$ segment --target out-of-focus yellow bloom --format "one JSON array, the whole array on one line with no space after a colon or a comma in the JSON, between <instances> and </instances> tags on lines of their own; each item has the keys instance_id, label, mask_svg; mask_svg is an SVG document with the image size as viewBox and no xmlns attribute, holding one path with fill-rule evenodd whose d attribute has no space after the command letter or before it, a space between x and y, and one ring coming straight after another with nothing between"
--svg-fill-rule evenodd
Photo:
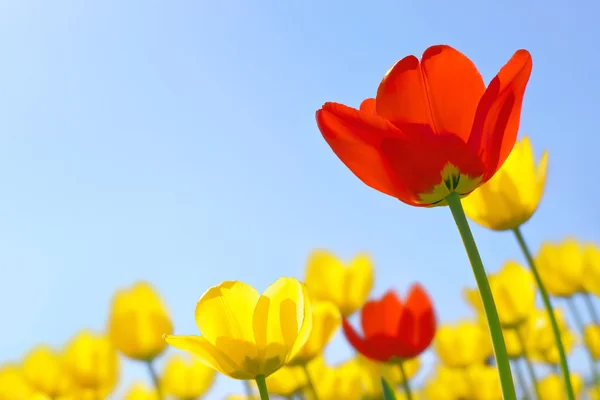
<instances>
[{"instance_id":1,"label":"out-of-focus yellow bloom","mask_svg":"<svg viewBox=\"0 0 600 400\"><path fill-rule=\"evenodd\" d=\"M362 382L360 370L356 363L352 360L333 367L325 364L320 356L308 365L309 372L314 383L317 394L319 400L360 400L362 396ZM308 392L308 399L314 400L312 395Z\"/></svg>"},{"instance_id":2,"label":"out-of-focus yellow bloom","mask_svg":"<svg viewBox=\"0 0 600 400\"><path fill-rule=\"evenodd\" d=\"M159 396L154 388L150 388L141 382L134 382L130 387L124 397L124 400L159 400Z\"/></svg>"},{"instance_id":3,"label":"out-of-focus yellow bloom","mask_svg":"<svg viewBox=\"0 0 600 400\"><path fill-rule=\"evenodd\" d=\"M554 365L558 364L560 359L558 351L550 322L546 312L542 310L536 310L535 320L531 322L533 324L528 336L528 346L531 346L531 355L532 359L545 363ZM576 336L568 327L564 318L564 315L561 309L555 307L554 311L561 334L561 339L567 355L572 351L576 343Z\"/></svg>"},{"instance_id":4,"label":"out-of-focus yellow bloom","mask_svg":"<svg viewBox=\"0 0 600 400\"><path fill-rule=\"evenodd\" d=\"M23 361L23 373L30 385L38 391L51 397L58 397L69 394L74 388L74 384L68 372L64 367L61 357L54 352L53 350L46 346L42 345L35 348L26 355Z\"/></svg>"},{"instance_id":5,"label":"out-of-focus yellow bloom","mask_svg":"<svg viewBox=\"0 0 600 400\"><path fill-rule=\"evenodd\" d=\"M107 337L94 334L88 331L82 331L71 340L65 348L63 355L64 364L66 368L79 388L84 389L89 389L96 393L100 393L101 397L105 397L112 392L117 382L119 370L119 361L116 349L112 343Z\"/></svg>"},{"instance_id":6,"label":"out-of-focus yellow bloom","mask_svg":"<svg viewBox=\"0 0 600 400\"><path fill-rule=\"evenodd\" d=\"M226 397L225 400L258 400L258 398L249 397L245 395L240 395L234 394Z\"/></svg>"},{"instance_id":7,"label":"out-of-focus yellow bloom","mask_svg":"<svg viewBox=\"0 0 600 400\"><path fill-rule=\"evenodd\" d=\"M0 400L28 399L33 394L34 390L26 380L22 370L16 365L9 364L0 367Z\"/></svg>"},{"instance_id":8,"label":"out-of-focus yellow bloom","mask_svg":"<svg viewBox=\"0 0 600 400\"><path fill-rule=\"evenodd\" d=\"M466 382L471 395L467 398L473 399L490 400L502 400L502 392L499 378L499 374L496 367L485 365L475 365L468 368L466 372Z\"/></svg>"},{"instance_id":9,"label":"out-of-focus yellow bloom","mask_svg":"<svg viewBox=\"0 0 600 400\"><path fill-rule=\"evenodd\" d=\"M552 373L539 380L537 385L541 400L567 400L567 395L565 394L564 387L561 377L557 374ZM570 376L574 392L576 398L579 398L579 395L583 387L583 381L579 375L572 372Z\"/></svg>"},{"instance_id":10,"label":"out-of-focus yellow bloom","mask_svg":"<svg viewBox=\"0 0 600 400\"><path fill-rule=\"evenodd\" d=\"M312 328L308 339L305 344L294 358L289 362L289 366L306 364L320 354L338 329L341 323L341 316L339 310L332 302L326 301L311 301L312 309Z\"/></svg>"},{"instance_id":11,"label":"out-of-focus yellow bloom","mask_svg":"<svg viewBox=\"0 0 600 400\"><path fill-rule=\"evenodd\" d=\"M166 341L172 346L196 355L207 365L227 376L236 379L254 379L258 376L269 376L293 358L307 341L312 325L312 310L305 286L292 278L280 278L267 288L261 296L253 287L238 281L227 281L206 291L198 301L195 312L195 319L202 336L165 336Z\"/></svg>"},{"instance_id":12,"label":"out-of-focus yellow bloom","mask_svg":"<svg viewBox=\"0 0 600 400\"><path fill-rule=\"evenodd\" d=\"M110 313L108 328L110 337L117 349L130 358L147 361L151 360L163 351L167 345L163 339L163 334L171 334L173 330L172 322L167 309L162 300L152 286L144 282L138 282L128 290L119 290L113 298Z\"/></svg>"},{"instance_id":13,"label":"out-of-focus yellow bloom","mask_svg":"<svg viewBox=\"0 0 600 400\"><path fill-rule=\"evenodd\" d=\"M165 365L161 383L164 392L178 399L195 399L205 394L213 384L215 373L214 369L208 367L196 359L187 358L180 355L174 355L169 358Z\"/></svg>"},{"instance_id":14,"label":"out-of-focus yellow bloom","mask_svg":"<svg viewBox=\"0 0 600 400\"><path fill-rule=\"evenodd\" d=\"M583 256L583 249L575 239L569 238L559 243L544 242L535 258L535 263L541 278L546 288L551 295L559 297L568 297L586 290L583 285L584 280L589 278L583 276L584 269Z\"/></svg>"},{"instance_id":15,"label":"out-of-focus yellow bloom","mask_svg":"<svg viewBox=\"0 0 600 400\"><path fill-rule=\"evenodd\" d=\"M406 393L403 389L394 389L394 394L396 398L396 400L408 400ZM421 400L425 398L420 394L420 392L412 388L411 389L411 400ZM383 397L379 397L380 400Z\"/></svg>"},{"instance_id":16,"label":"out-of-focus yellow bloom","mask_svg":"<svg viewBox=\"0 0 600 400\"><path fill-rule=\"evenodd\" d=\"M307 384L304 368L300 366L284 366L284 367L275 372L266 379L266 383L269 393L283 397L287 397L303 389Z\"/></svg>"},{"instance_id":17,"label":"out-of-focus yellow bloom","mask_svg":"<svg viewBox=\"0 0 600 400\"><path fill-rule=\"evenodd\" d=\"M595 243L586 243L583 247L583 270L582 275L584 278L582 283L585 290L597 296L600 296L600 249Z\"/></svg>"},{"instance_id":18,"label":"out-of-focus yellow bloom","mask_svg":"<svg viewBox=\"0 0 600 400\"><path fill-rule=\"evenodd\" d=\"M538 165L536 166L532 148L528 137L524 136L521 141L517 141L511 153L501 168L488 182L477 189L462 201L465 212L476 223L493 230L505 230L517 228L530 219L538 207L545 188L548 158L547 151L543 153Z\"/></svg>"},{"instance_id":19,"label":"out-of-focus yellow bloom","mask_svg":"<svg viewBox=\"0 0 600 400\"><path fill-rule=\"evenodd\" d=\"M590 387L588 391L588 395L590 400L600 400L600 385L593 385L595 386Z\"/></svg>"},{"instance_id":20,"label":"out-of-focus yellow bloom","mask_svg":"<svg viewBox=\"0 0 600 400\"><path fill-rule=\"evenodd\" d=\"M440 327L436 333L434 341L434 348L443 364L448 367L461 368L467 367L474 364L483 364L484 361L493 354L492 346L488 331L479 323L468 321L461 321L455 324L445 324Z\"/></svg>"},{"instance_id":21,"label":"out-of-focus yellow bloom","mask_svg":"<svg viewBox=\"0 0 600 400\"><path fill-rule=\"evenodd\" d=\"M391 385L397 387L403 383L403 378L399 366L394 364L377 362L370 360L358 354L354 360L359 369L362 378L363 396L364 400L379 400L383 396L381 380L382 376ZM413 358L404 362L404 369L409 380L417 373L420 367L420 362L418 358Z\"/></svg>"},{"instance_id":22,"label":"out-of-focus yellow bloom","mask_svg":"<svg viewBox=\"0 0 600 400\"><path fill-rule=\"evenodd\" d=\"M436 369L435 374L425 382L422 392L424 399L429 400L457 400L469 398L470 390L466 377L465 370L458 368L450 368L442 366L438 366Z\"/></svg>"},{"instance_id":23,"label":"out-of-focus yellow bloom","mask_svg":"<svg viewBox=\"0 0 600 400\"><path fill-rule=\"evenodd\" d=\"M584 330L584 341L590 352L595 360L600 359L600 325L592 324L586 326Z\"/></svg>"},{"instance_id":24,"label":"out-of-focus yellow bloom","mask_svg":"<svg viewBox=\"0 0 600 400\"><path fill-rule=\"evenodd\" d=\"M525 322L535 309L535 304L536 286L532 275L528 269L513 261L507 261L497 273L489 275L489 281L492 291L500 320L503 327L508 328L514 327ZM464 293L467 300L475 309L479 315L483 315L484 311L480 295L478 289L465 289Z\"/></svg>"},{"instance_id":25,"label":"out-of-focus yellow bloom","mask_svg":"<svg viewBox=\"0 0 600 400\"><path fill-rule=\"evenodd\" d=\"M309 255L305 276L305 282L312 296L317 299L331 301L337 306L344 317L348 317L364 304L374 284L374 271L370 257L365 254L359 254L353 258L347 266L331 252L320 250L315 250Z\"/></svg>"}]
</instances>

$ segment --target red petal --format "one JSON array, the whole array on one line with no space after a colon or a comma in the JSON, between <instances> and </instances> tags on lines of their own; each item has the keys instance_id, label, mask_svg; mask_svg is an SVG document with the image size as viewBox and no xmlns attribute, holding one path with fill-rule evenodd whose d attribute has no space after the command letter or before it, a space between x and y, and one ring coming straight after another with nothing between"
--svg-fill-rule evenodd
<instances>
[{"instance_id":1,"label":"red petal","mask_svg":"<svg viewBox=\"0 0 600 400\"><path fill-rule=\"evenodd\" d=\"M380 301L368 301L363 307L361 314L362 329L364 334L367 339L376 335L385 335L394 336L396 332L396 328L402 312L403 307L401 302L393 291L389 291Z\"/></svg>"},{"instance_id":2,"label":"red petal","mask_svg":"<svg viewBox=\"0 0 600 400\"><path fill-rule=\"evenodd\" d=\"M425 350L431 343L435 334L436 326L436 318L432 303L430 298L424 289L420 284L414 284L411 288L406 303L406 308L415 319L413 335L410 341L414 349L418 354ZM399 324L398 328L399 332L402 328Z\"/></svg>"},{"instance_id":3,"label":"red petal","mask_svg":"<svg viewBox=\"0 0 600 400\"><path fill-rule=\"evenodd\" d=\"M367 98L361 103L360 107L360 111L366 112L370 114L376 114L376 102L374 98Z\"/></svg>"},{"instance_id":4,"label":"red petal","mask_svg":"<svg viewBox=\"0 0 600 400\"><path fill-rule=\"evenodd\" d=\"M376 100L377 113L403 129L406 124L422 124L429 125L434 133L440 133L457 135L466 141L470 133L478 103L485 90L485 84L475 65L466 56L449 46L437 45L429 48L422 54L421 63L415 56L408 56L396 63L385 75L378 89Z\"/></svg>"},{"instance_id":5,"label":"red petal","mask_svg":"<svg viewBox=\"0 0 600 400\"><path fill-rule=\"evenodd\" d=\"M486 174L483 181L488 181L502 165L510 153L516 140L519 126L523 97L532 69L532 61L530 53L525 50L518 50L490 83L479 103L468 144L473 150L480 154L486 167Z\"/></svg>"},{"instance_id":6,"label":"red petal","mask_svg":"<svg viewBox=\"0 0 600 400\"><path fill-rule=\"evenodd\" d=\"M371 345L372 343L365 339L359 336L359 335L349 322L345 319L343 319L342 324L343 331L346 338L352 347L358 352L364 355L369 358L374 359L380 359L381 355L376 350L375 352Z\"/></svg>"},{"instance_id":7,"label":"red petal","mask_svg":"<svg viewBox=\"0 0 600 400\"><path fill-rule=\"evenodd\" d=\"M326 103L316 114L317 124L322 134L334 152L345 165L362 181L367 185L379 191L394 197L401 197L404 190L393 177L389 175L387 163L380 153L382 140L386 137L397 137L399 141L404 137L403 133L389 122L375 115L364 112L336 103Z\"/></svg>"}]
</instances>

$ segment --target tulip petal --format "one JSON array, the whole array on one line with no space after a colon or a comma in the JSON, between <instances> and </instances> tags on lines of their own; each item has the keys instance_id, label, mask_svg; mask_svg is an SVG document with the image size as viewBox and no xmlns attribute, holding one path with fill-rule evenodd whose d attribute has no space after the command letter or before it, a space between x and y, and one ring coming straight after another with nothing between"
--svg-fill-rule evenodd
<instances>
[{"instance_id":1,"label":"tulip petal","mask_svg":"<svg viewBox=\"0 0 600 400\"><path fill-rule=\"evenodd\" d=\"M348 316L359 308L364 303L372 289L374 284L374 271L372 259L367 253L359 253L351 261L346 271L345 278L339 289L345 298L344 306L340 307L340 310L344 316Z\"/></svg>"},{"instance_id":2,"label":"tulip petal","mask_svg":"<svg viewBox=\"0 0 600 400\"><path fill-rule=\"evenodd\" d=\"M386 161L380 153L382 138L387 137L395 137L399 140L404 137L403 133L389 122L375 115L335 103L326 103L316 114L317 124L323 136L339 159L365 184L381 192L394 197L402 197L402 187L389 173L389 168Z\"/></svg>"},{"instance_id":3,"label":"tulip petal","mask_svg":"<svg viewBox=\"0 0 600 400\"><path fill-rule=\"evenodd\" d=\"M366 98L360 105L360 111L375 115L376 113L376 100L373 98Z\"/></svg>"},{"instance_id":4,"label":"tulip petal","mask_svg":"<svg viewBox=\"0 0 600 400\"><path fill-rule=\"evenodd\" d=\"M429 48L422 55L421 62L414 56L408 56L396 63L385 75L377 91L376 104L377 114L389 120L397 126L403 128L408 125L429 125L435 134L450 134L459 136L464 142L468 139L478 103L485 90L485 85L481 76L473 62L460 52L447 45L437 45Z\"/></svg>"},{"instance_id":5,"label":"tulip petal","mask_svg":"<svg viewBox=\"0 0 600 400\"><path fill-rule=\"evenodd\" d=\"M317 249L311 252L307 261L305 276L304 281L311 296L320 300L328 300L334 302L339 308L344 300L344 288L340 285L332 285L331 282L344 282L345 268L341 261L332 253L326 250Z\"/></svg>"},{"instance_id":6,"label":"tulip petal","mask_svg":"<svg viewBox=\"0 0 600 400\"><path fill-rule=\"evenodd\" d=\"M433 306L429 297L422 286L418 284L414 284L411 288L407 298L404 311L397 325L398 336L404 338L398 340L398 344L405 344L402 349L409 353L412 351L416 356L426 349L433 339L436 327L436 318L433 310Z\"/></svg>"},{"instance_id":7,"label":"tulip petal","mask_svg":"<svg viewBox=\"0 0 600 400\"><path fill-rule=\"evenodd\" d=\"M393 291L389 291L378 301L370 301L365 304L361 313L361 320L363 332L367 338L376 335L395 335L399 321L403 311L403 306L401 301Z\"/></svg>"},{"instance_id":8,"label":"tulip petal","mask_svg":"<svg viewBox=\"0 0 600 400\"><path fill-rule=\"evenodd\" d=\"M472 150L481 155L483 163L487 166L484 181L488 180L502 165L510 153L516 141L520 119L523 97L532 69L532 58L527 50L518 50L490 83L479 103L468 143Z\"/></svg>"},{"instance_id":9,"label":"tulip petal","mask_svg":"<svg viewBox=\"0 0 600 400\"><path fill-rule=\"evenodd\" d=\"M360 336L348 321L345 318L342 322L342 327L346 338L354 349L363 355L371 359L379 361L388 361L390 357L388 354L392 349L385 350L385 354L381 354L380 346L369 338L366 339Z\"/></svg>"},{"instance_id":10,"label":"tulip petal","mask_svg":"<svg viewBox=\"0 0 600 400\"><path fill-rule=\"evenodd\" d=\"M164 337L168 344L174 347L192 354L198 357L201 362L223 374L234 379L254 379L255 377L241 369L241 367L234 362L220 349L216 347L207 340L200 336L180 336L168 335Z\"/></svg>"},{"instance_id":11,"label":"tulip petal","mask_svg":"<svg viewBox=\"0 0 600 400\"><path fill-rule=\"evenodd\" d=\"M252 328L252 315L260 295L254 288L242 282L236 281L226 281L207 290L198 301L195 312L195 317L198 327L204 338L214 345L219 337L225 336L253 343L254 339Z\"/></svg>"},{"instance_id":12,"label":"tulip petal","mask_svg":"<svg viewBox=\"0 0 600 400\"><path fill-rule=\"evenodd\" d=\"M312 332L313 322L313 311L311 302L309 300L309 295L306 285L300 284L301 285L303 301L303 313L302 322L295 341L288 356L287 360L290 360L299 353L308 340ZM338 310L330 303L325 303L336 311ZM339 324L339 314L337 314L337 320Z\"/></svg>"}]
</instances>

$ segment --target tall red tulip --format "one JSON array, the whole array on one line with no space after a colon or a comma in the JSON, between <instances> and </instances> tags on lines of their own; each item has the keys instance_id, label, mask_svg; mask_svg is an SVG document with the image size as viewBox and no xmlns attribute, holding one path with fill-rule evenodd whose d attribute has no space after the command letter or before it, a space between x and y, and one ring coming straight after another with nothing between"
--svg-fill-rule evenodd
<instances>
[{"instance_id":1,"label":"tall red tulip","mask_svg":"<svg viewBox=\"0 0 600 400\"><path fill-rule=\"evenodd\" d=\"M531 55L525 49L517 51L486 88L483 79L474 64L463 54L447 45L437 45L426 49L420 60L412 55L401 59L386 73L377 90L376 97L367 99L356 109L337 103L325 103L316 114L317 124L324 138L341 161L362 181L369 186L413 206L427 206L446 205L446 197L453 192L465 196L490 179L506 160L515 143L520 120L522 101L532 67Z\"/></svg>"},{"instance_id":2,"label":"tall red tulip","mask_svg":"<svg viewBox=\"0 0 600 400\"><path fill-rule=\"evenodd\" d=\"M411 288L404 305L393 291L388 291L380 300L367 302L361 310L362 329L364 337L361 337L347 320L343 320L343 330L347 339L356 350L368 358L382 362L387 362L397 359L401 360L413 358L422 353L431 343L435 334L436 326L436 317L430 298L422 287L418 284L414 284Z\"/></svg>"}]
</instances>

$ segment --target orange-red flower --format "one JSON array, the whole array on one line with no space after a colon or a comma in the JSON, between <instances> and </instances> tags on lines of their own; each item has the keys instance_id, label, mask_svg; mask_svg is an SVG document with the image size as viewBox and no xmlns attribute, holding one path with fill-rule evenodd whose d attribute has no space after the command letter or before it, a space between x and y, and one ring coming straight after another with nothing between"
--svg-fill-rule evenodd
<instances>
[{"instance_id":1,"label":"orange-red flower","mask_svg":"<svg viewBox=\"0 0 600 400\"><path fill-rule=\"evenodd\" d=\"M388 291L380 300L367 302L361 311L362 328L364 337L361 337L347 320L343 320L343 328L346 338L355 349L366 357L378 361L386 362L396 359L409 359L417 356L425 350L431 343L435 334L436 326L436 316L430 298L420 285L416 284L411 287L405 305L401 301L393 291Z\"/></svg>"},{"instance_id":2,"label":"orange-red flower","mask_svg":"<svg viewBox=\"0 0 600 400\"><path fill-rule=\"evenodd\" d=\"M361 181L373 188L414 206L446 205L445 198L452 192L465 196L490 179L506 160L516 141L524 93L532 68L531 56L525 49L517 51L486 88L482 78L474 64L463 54L447 45L438 45L427 48L420 60L411 54L397 62L385 75L377 90L376 98L363 100L359 110L336 103L325 103L316 114L317 124L323 136L337 156Z\"/></svg>"}]
</instances>

